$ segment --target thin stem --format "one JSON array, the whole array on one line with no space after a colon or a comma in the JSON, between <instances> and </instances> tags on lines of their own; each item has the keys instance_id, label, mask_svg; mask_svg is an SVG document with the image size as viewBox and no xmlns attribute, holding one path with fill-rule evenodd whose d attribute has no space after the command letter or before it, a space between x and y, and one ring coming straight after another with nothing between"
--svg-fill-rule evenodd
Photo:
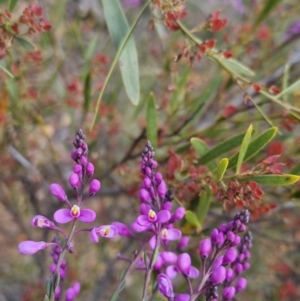
<instances>
[{"instance_id":1,"label":"thin stem","mask_svg":"<svg viewBox=\"0 0 300 301\"><path fill-rule=\"evenodd\" d=\"M95 113L93 119L90 129L90 131L92 130L95 124L100 104L102 98L105 90L117 63L120 56L130 37L137 24L141 17L143 13L146 9L149 4L150 4L151 0L148 0L143 7L138 16L130 28L127 34L121 44L116 54L106 77L102 88L100 92L97 100Z\"/></svg>"}]
</instances>

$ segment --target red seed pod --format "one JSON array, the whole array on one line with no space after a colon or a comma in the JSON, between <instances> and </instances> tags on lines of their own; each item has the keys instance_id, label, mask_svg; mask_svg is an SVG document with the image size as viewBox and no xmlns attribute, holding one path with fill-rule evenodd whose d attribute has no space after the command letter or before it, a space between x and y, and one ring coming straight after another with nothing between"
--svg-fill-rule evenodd
<instances>
[{"instance_id":1,"label":"red seed pod","mask_svg":"<svg viewBox=\"0 0 300 301\"><path fill-rule=\"evenodd\" d=\"M205 45L206 44L200 44L198 47L201 52L204 53L208 50L207 49Z\"/></svg>"},{"instance_id":2,"label":"red seed pod","mask_svg":"<svg viewBox=\"0 0 300 301\"><path fill-rule=\"evenodd\" d=\"M269 88L269 92L275 94L279 94L281 91L279 88L274 85L273 85Z\"/></svg>"},{"instance_id":3,"label":"red seed pod","mask_svg":"<svg viewBox=\"0 0 300 301\"><path fill-rule=\"evenodd\" d=\"M226 59L230 59L233 55L232 55L231 51L225 50L221 52L222 57Z\"/></svg>"},{"instance_id":4,"label":"red seed pod","mask_svg":"<svg viewBox=\"0 0 300 301\"><path fill-rule=\"evenodd\" d=\"M205 42L205 46L209 49L210 49L214 48L216 44L216 40L208 40Z\"/></svg>"},{"instance_id":5,"label":"red seed pod","mask_svg":"<svg viewBox=\"0 0 300 301\"><path fill-rule=\"evenodd\" d=\"M261 84L259 83L252 83L251 88L252 86L252 88L257 94L261 89Z\"/></svg>"}]
</instances>

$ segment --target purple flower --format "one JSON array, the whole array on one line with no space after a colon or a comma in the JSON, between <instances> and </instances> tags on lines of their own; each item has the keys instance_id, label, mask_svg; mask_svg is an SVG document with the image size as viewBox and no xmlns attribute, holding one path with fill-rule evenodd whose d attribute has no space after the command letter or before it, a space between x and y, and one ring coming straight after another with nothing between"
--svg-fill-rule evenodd
<instances>
[{"instance_id":1,"label":"purple flower","mask_svg":"<svg viewBox=\"0 0 300 301\"><path fill-rule=\"evenodd\" d=\"M112 225L117 229L118 235L127 237L131 237L132 236L130 231L126 225L122 223L118 222L113 222Z\"/></svg>"},{"instance_id":2,"label":"purple flower","mask_svg":"<svg viewBox=\"0 0 300 301\"><path fill-rule=\"evenodd\" d=\"M151 209L150 209L147 215L142 215L137 218L137 223L142 226L144 227L148 227L153 223L157 222L158 223L164 223L168 222L171 216L170 212L167 210L162 210L157 213Z\"/></svg>"},{"instance_id":3,"label":"purple flower","mask_svg":"<svg viewBox=\"0 0 300 301\"><path fill-rule=\"evenodd\" d=\"M50 185L49 189L51 194L61 201L66 201L67 199L67 197L63 189L59 184L54 183Z\"/></svg>"},{"instance_id":4,"label":"purple flower","mask_svg":"<svg viewBox=\"0 0 300 301\"><path fill-rule=\"evenodd\" d=\"M34 254L39 251L44 249L50 245L42 241L38 242L32 241L23 241L18 245L18 249L21 254L26 255L30 255Z\"/></svg>"},{"instance_id":5,"label":"purple flower","mask_svg":"<svg viewBox=\"0 0 300 301\"><path fill-rule=\"evenodd\" d=\"M162 273L157 276L157 278L158 288L161 294L165 297L169 299L174 297L173 286L171 281L169 277L165 274Z\"/></svg>"},{"instance_id":6,"label":"purple flower","mask_svg":"<svg viewBox=\"0 0 300 301\"><path fill-rule=\"evenodd\" d=\"M86 223L90 223L94 221L96 217L96 213L92 210L88 209L82 209L77 205L73 205L71 209L61 209L57 210L54 214L54 220L58 223L64 224L74 219L78 219L83 222Z\"/></svg>"},{"instance_id":7,"label":"purple flower","mask_svg":"<svg viewBox=\"0 0 300 301\"><path fill-rule=\"evenodd\" d=\"M39 215L36 216L32 218L31 224L32 226L40 228L53 229L55 228L55 224L51 221L46 218L46 217Z\"/></svg>"},{"instance_id":8,"label":"purple flower","mask_svg":"<svg viewBox=\"0 0 300 301\"><path fill-rule=\"evenodd\" d=\"M115 237L118 233L118 231L116 227L112 225L104 225L102 226L93 228L90 233L90 237L92 241L96 243L100 241L99 240L98 236L109 238Z\"/></svg>"},{"instance_id":9,"label":"purple flower","mask_svg":"<svg viewBox=\"0 0 300 301\"><path fill-rule=\"evenodd\" d=\"M172 241L177 240L181 238L181 231L177 229L174 228L168 229L165 228L161 230L160 236L161 240L166 242L168 241ZM156 241L156 236L154 236L149 240L149 244L152 249L156 248L155 247Z\"/></svg>"}]
</instances>

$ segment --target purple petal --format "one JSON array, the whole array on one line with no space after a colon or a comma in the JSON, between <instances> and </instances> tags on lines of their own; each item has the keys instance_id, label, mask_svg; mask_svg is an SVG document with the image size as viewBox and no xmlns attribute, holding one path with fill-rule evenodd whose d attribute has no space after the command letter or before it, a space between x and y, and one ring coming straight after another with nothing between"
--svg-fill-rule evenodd
<instances>
[{"instance_id":1,"label":"purple petal","mask_svg":"<svg viewBox=\"0 0 300 301\"><path fill-rule=\"evenodd\" d=\"M73 301L75 299L76 295L77 295L75 290L71 287L67 289L66 292L66 296L65 300L68 301Z\"/></svg>"},{"instance_id":2,"label":"purple petal","mask_svg":"<svg viewBox=\"0 0 300 301\"><path fill-rule=\"evenodd\" d=\"M116 227L118 232L118 235L127 237L131 237L132 236L130 231L126 225L122 223L118 222L113 222L112 225Z\"/></svg>"},{"instance_id":3,"label":"purple petal","mask_svg":"<svg viewBox=\"0 0 300 301\"><path fill-rule=\"evenodd\" d=\"M161 223L165 223L168 222L171 216L170 212L167 210L161 210L161 211L157 213L157 222Z\"/></svg>"},{"instance_id":4,"label":"purple petal","mask_svg":"<svg viewBox=\"0 0 300 301\"><path fill-rule=\"evenodd\" d=\"M133 231L139 233L149 230L148 229L147 227L144 227L140 225L135 221L136 222L133 222L130 226Z\"/></svg>"},{"instance_id":5,"label":"purple petal","mask_svg":"<svg viewBox=\"0 0 300 301\"><path fill-rule=\"evenodd\" d=\"M80 292L81 286L79 282L77 282L72 285L74 286L72 286L76 293L77 294Z\"/></svg>"},{"instance_id":6,"label":"purple petal","mask_svg":"<svg viewBox=\"0 0 300 301\"><path fill-rule=\"evenodd\" d=\"M163 265L163 261L160 255L158 255L157 259L154 265L153 266L154 269L159 271L160 270L162 269Z\"/></svg>"},{"instance_id":7,"label":"purple petal","mask_svg":"<svg viewBox=\"0 0 300 301\"><path fill-rule=\"evenodd\" d=\"M54 219L57 223L61 223L62 224L67 223L73 219L73 218L70 213L70 209L58 209L54 214Z\"/></svg>"},{"instance_id":8,"label":"purple petal","mask_svg":"<svg viewBox=\"0 0 300 301\"><path fill-rule=\"evenodd\" d=\"M184 275L189 275L191 267L191 258L189 254L187 253L183 253L179 255L177 259L176 265L179 271Z\"/></svg>"},{"instance_id":9,"label":"purple petal","mask_svg":"<svg viewBox=\"0 0 300 301\"><path fill-rule=\"evenodd\" d=\"M168 276L168 275L162 273L158 275L157 280L158 288L161 294L167 298L169 299L173 299L174 295L172 282Z\"/></svg>"},{"instance_id":10,"label":"purple petal","mask_svg":"<svg viewBox=\"0 0 300 301\"><path fill-rule=\"evenodd\" d=\"M92 241L96 243L100 241L99 240L98 236L96 232L96 228L93 228L90 233L90 237Z\"/></svg>"},{"instance_id":11,"label":"purple petal","mask_svg":"<svg viewBox=\"0 0 300 301\"><path fill-rule=\"evenodd\" d=\"M80 214L81 215L77 218L81 221L85 223L90 223L94 221L96 217L96 213L92 210L88 209L81 209Z\"/></svg>"},{"instance_id":12,"label":"purple petal","mask_svg":"<svg viewBox=\"0 0 300 301\"><path fill-rule=\"evenodd\" d=\"M140 205L140 207L139 211L141 215L147 215L149 211L150 209L151 211L151 206L147 204L143 203Z\"/></svg>"},{"instance_id":13,"label":"purple petal","mask_svg":"<svg viewBox=\"0 0 300 301\"><path fill-rule=\"evenodd\" d=\"M175 253L167 251L161 253L161 256L163 260L166 264L175 264L177 260L177 255Z\"/></svg>"},{"instance_id":14,"label":"purple petal","mask_svg":"<svg viewBox=\"0 0 300 301\"><path fill-rule=\"evenodd\" d=\"M175 301L189 301L191 296L188 294L176 294L174 300Z\"/></svg>"},{"instance_id":15,"label":"purple petal","mask_svg":"<svg viewBox=\"0 0 300 301\"><path fill-rule=\"evenodd\" d=\"M166 268L166 273L169 277L170 278L172 279L176 277L178 273L178 271L176 267L177 266L171 265Z\"/></svg>"},{"instance_id":16,"label":"purple petal","mask_svg":"<svg viewBox=\"0 0 300 301\"><path fill-rule=\"evenodd\" d=\"M34 216L31 222L31 225L35 227L44 228L52 229L56 227L55 226L53 222L49 220L46 217L39 215L35 216Z\"/></svg>"},{"instance_id":17,"label":"purple petal","mask_svg":"<svg viewBox=\"0 0 300 301\"><path fill-rule=\"evenodd\" d=\"M164 240L177 240L181 238L181 231L177 229L173 228L174 229L164 229L162 230L162 234L161 238Z\"/></svg>"},{"instance_id":18,"label":"purple petal","mask_svg":"<svg viewBox=\"0 0 300 301\"><path fill-rule=\"evenodd\" d=\"M148 243L149 243L149 246L152 247L150 248L154 250L156 245L156 236L152 236Z\"/></svg>"},{"instance_id":19,"label":"purple petal","mask_svg":"<svg viewBox=\"0 0 300 301\"><path fill-rule=\"evenodd\" d=\"M188 276L193 279L198 278L198 277L200 273L198 269L192 266L191 267L190 272Z\"/></svg>"},{"instance_id":20,"label":"purple petal","mask_svg":"<svg viewBox=\"0 0 300 301\"><path fill-rule=\"evenodd\" d=\"M34 254L39 251L46 248L47 246L47 244L46 243L42 241L38 242L32 241L23 241L18 245L18 249L21 254L26 255L30 255Z\"/></svg>"},{"instance_id":21,"label":"purple petal","mask_svg":"<svg viewBox=\"0 0 300 301\"><path fill-rule=\"evenodd\" d=\"M137 218L136 222L141 226L149 228L148 227L152 224L151 220L150 222L147 215L141 215Z\"/></svg>"}]
</instances>

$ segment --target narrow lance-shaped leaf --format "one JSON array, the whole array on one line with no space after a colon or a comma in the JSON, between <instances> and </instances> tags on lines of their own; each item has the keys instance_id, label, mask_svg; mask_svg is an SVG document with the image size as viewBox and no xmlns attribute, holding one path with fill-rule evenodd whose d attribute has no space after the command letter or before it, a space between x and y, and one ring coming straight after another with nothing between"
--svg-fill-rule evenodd
<instances>
[{"instance_id":1,"label":"narrow lance-shaped leaf","mask_svg":"<svg viewBox=\"0 0 300 301\"><path fill-rule=\"evenodd\" d=\"M84 110L86 113L89 109L91 98L91 74L89 71L86 75L84 82Z\"/></svg>"},{"instance_id":2,"label":"narrow lance-shaped leaf","mask_svg":"<svg viewBox=\"0 0 300 301\"><path fill-rule=\"evenodd\" d=\"M244 135L245 134L241 134L234 137L219 144L213 148L211 149L200 158L198 162L200 164L205 164L213 160L230 151L239 146L242 142Z\"/></svg>"},{"instance_id":3,"label":"narrow lance-shaped leaf","mask_svg":"<svg viewBox=\"0 0 300 301\"><path fill-rule=\"evenodd\" d=\"M300 180L300 176L288 174L278 175L273 175L275 174L272 175L261 175L247 176L239 177L240 182L241 181L254 181L258 183L258 184L270 186L284 186L293 184Z\"/></svg>"},{"instance_id":4,"label":"narrow lance-shaped leaf","mask_svg":"<svg viewBox=\"0 0 300 301\"><path fill-rule=\"evenodd\" d=\"M256 26L264 20L269 14L281 0L267 0L265 5L263 9L259 15L258 16L255 22L254 26Z\"/></svg>"},{"instance_id":5,"label":"narrow lance-shaped leaf","mask_svg":"<svg viewBox=\"0 0 300 301\"><path fill-rule=\"evenodd\" d=\"M240 168L242 164L246 153L249 145L252 133L253 128L252 124L251 124L248 129L243 139L240 150L236 167L236 174L239 174Z\"/></svg>"},{"instance_id":6,"label":"narrow lance-shaped leaf","mask_svg":"<svg viewBox=\"0 0 300 301\"><path fill-rule=\"evenodd\" d=\"M34 44L27 40L21 37L17 36L14 37L15 41L17 41L24 49L28 51L32 51L36 50L36 46Z\"/></svg>"},{"instance_id":7,"label":"narrow lance-shaped leaf","mask_svg":"<svg viewBox=\"0 0 300 301\"><path fill-rule=\"evenodd\" d=\"M221 181L227 169L227 168L229 161L227 158L223 158L220 162L218 166L216 171L217 181Z\"/></svg>"},{"instance_id":8,"label":"narrow lance-shaped leaf","mask_svg":"<svg viewBox=\"0 0 300 301\"><path fill-rule=\"evenodd\" d=\"M256 154L270 142L274 137L276 135L277 129L278 128L274 127L267 130L255 138L249 145L243 161L245 162L251 158ZM236 166L238 159L238 153L231 158L229 159L229 163L227 168L231 168L235 166Z\"/></svg>"},{"instance_id":9,"label":"narrow lance-shaped leaf","mask_svg":"<svg viewBox=\"0 0 300 301\"><path fill-rule=\"evenodd\" d=\"M298 79L298 80L285 89L275 96L275 98L281 98L284 94L285 96L287 95L294 92L295 91L299 90L300 88L300 79Z\"/></svg>"},{"instance_id":10,"label":"narrow lance-shaped leaf","mask_svg":"<svg viewBox=\"0 0 300 301\"><path fill-rule=\"evenodd\" d=\"M203 225L204 222L207 215L207 213L209 209L211 201L211 197L212 193L210 188L207 186L205 186L205 193L202 195L201 195L199 204L198 209L198 219L201 225Z\"/></svg>"},{"instance_id":11,"label":"narrow lance-shaped leaf","mask_svg":"<svg viewBox=\"0 0 300 301\"><path fill-rule=\"evenodd\" d=\"M147 103L147 110L146 114L147 126L147 136L148 140L150 140L155 150L157 147L157 115L155 105L155 99L153 93L150 93Z\"/></svg>"},{"instance_id":12,"label":"narrow lance-shaped leaf","mask_svg":"<svg viewBox=\"0 0 300 301\"><path fill-rule=\"evenodd\" d=\"M18 1L19 0L10 0L9 7L9 11L12 12L16 5Z\"/></svg>"},{"instance_id":13,"label":"narrow lance-shaped leaf","mask_svg":"<svg viewBox=\"0 0 300 301\"><path fill-rule=\"evenodd\" d=\"M119 59L119 66L120 68L124 86L127 94L129 98L134 105L137 105L139 101L140 93L139 72L137 51L133 36L130 36L126 44L123 49ZM126 36L129 31L129 26L126 18L124 14L121 6L118 0L102 0L106 22L111 36L114 43L116 49L120 48Z\"/></svg>"},{"instance_id":14,"label":"narrow lance-shaped leaf","mask_svg":"<svg viewBox=\"0 0 300 301\"><path fill-rule=\"evenodd\" d=\"M185 218L189 223L198 228L202 227L201 226L201 225L195 213L189 210L187 210L185 214Z\"/></svg>"},{"instance_id":15,"label":"narrow lance-shaped leaf","mask_svg":"<svg viewBox=\"0 0 300 301\"><path fill-rule=\"evenodd\" d=\"M2 69L6 74L12 78L14 78L13 74L2 64L0 62L0 69Z\"/></svg>"},{"instance_id":16,"label":"narrow lance-shaped leaf","mask_svg":"<svg viewBox=\"0 0 300 301\"><path fill-rule=\"evenodd\" d=\"M193 147L196 151L199 156L201 157L201 156L209 151L209 149L205 142L198 138L191 138L190 140ZM213 161L208 163L207 164L208 168L212 171L214 171L217 167L216 163Z\"/></svg>"}]
</instances>

